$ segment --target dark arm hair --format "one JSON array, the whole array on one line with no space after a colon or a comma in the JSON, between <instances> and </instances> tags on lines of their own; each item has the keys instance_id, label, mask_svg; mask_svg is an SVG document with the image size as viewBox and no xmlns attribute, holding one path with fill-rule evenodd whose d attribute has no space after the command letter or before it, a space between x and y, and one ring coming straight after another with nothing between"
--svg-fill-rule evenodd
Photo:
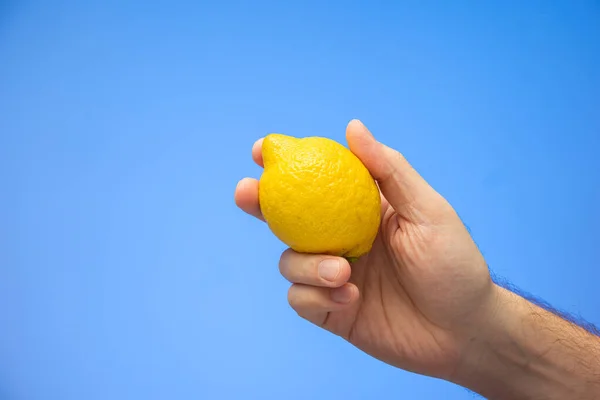
<instances>
[{"instance_id":1,"label":"dark arm hair","mask_svg":"<svg viewBox=\"0 0 600 400\"><path fill-rule=\"evenodd\" d=\"M554 307L546 301L518 287L510 282L506 279L497 275L490 268L490 274L494 283L524 298L532 303L561 318L571 323L584 329L589 333L600 337L600 329L592 323L587 321L580 315L576 315Z\"/></svg>"}]
</instances>

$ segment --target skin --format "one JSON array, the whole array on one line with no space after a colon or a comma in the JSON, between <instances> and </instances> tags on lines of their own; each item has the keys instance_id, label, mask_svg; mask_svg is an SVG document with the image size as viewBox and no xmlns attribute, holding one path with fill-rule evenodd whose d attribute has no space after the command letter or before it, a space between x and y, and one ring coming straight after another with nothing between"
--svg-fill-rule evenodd
<instances>
[{"instance_id":1,"label":"skin","mask_svg":"<svg viewBox=\"0 0 600 400\"><path fill-rule=\"evenodd\" d=\"M400 153L377 141L360 121L354 120L347 125L346 135L350 150L358 156L378 183L382 194L382 219L379 233L371 251L350 266L346 259L322 255L300 254L288 249L282 254L279 265L280 273L292 283L287 300L299 316L341 337L372 356L404 370L447 380L469 388L491 399L585 399L600 398L600 343L597 337L497 285L492 281L485 261L464 225L450 204L421 177ZM246 178L239 182L235 192L235 203L244 211L263 221L258 200L258 180ZM262 167L260 139L252 148L252 158Z\"/></svg>"}]
</instances>

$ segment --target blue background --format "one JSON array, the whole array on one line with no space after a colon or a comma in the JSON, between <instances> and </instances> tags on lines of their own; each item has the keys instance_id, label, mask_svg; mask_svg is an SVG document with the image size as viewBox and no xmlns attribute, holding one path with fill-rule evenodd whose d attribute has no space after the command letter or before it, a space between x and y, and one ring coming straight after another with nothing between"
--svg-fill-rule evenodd
<instances>
[{"instance_id":1,"label":"blue background","mask_svg":"<svg viewBox=\"0 0 600 400\"><path fill-rule=\"evenodd\" d=\"M0 399L179 399L246 398L327 399L423 398L470 399L474 395L453 384L400 371L371 358L336 337L298 318L285 301L288 285L278 273L277 262L283 247L263 225L235 208L232 193L239 178L261 174L250 158L251 143L268 132L280 132L296 136L325 135L345 143L344 130L349 119L361 118L380 140L402 151L431 184L451 201L472 231L493 271L554 305L599 324L600 124L600 4L595 1L512 1L202 2L0 2Z\"/></svg>"}]
</instances>

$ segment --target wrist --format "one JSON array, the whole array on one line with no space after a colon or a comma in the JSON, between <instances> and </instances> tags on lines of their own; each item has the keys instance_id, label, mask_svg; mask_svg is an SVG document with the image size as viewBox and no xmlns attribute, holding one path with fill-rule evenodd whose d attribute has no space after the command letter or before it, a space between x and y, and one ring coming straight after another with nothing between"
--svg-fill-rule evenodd
<instances>
[{"instance_id":1,"label":"wrist","mask_svg":"<svg viewBox=\"0 0 600 400\"><path fill-rule=\"evenodd\" d=\"M486 315L464 341L461 360L451 379L453 382L469 388L491 399L527 399L531 398L550 399L590 399L600 395L600 340L582 329L531 303L519 296L494 284L492 299L486 309Z\"/></svg>"}]
</instances>

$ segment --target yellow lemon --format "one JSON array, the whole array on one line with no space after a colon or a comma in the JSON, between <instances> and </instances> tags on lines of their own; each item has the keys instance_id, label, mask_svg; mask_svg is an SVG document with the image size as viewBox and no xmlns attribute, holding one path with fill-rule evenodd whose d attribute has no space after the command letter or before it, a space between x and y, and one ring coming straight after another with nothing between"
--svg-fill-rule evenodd
<instances>
[{"instance_id":1,"label":"yellow lemon","mask_svg":"<svg viewBox=\"0 0 600 400\"><path fill-rule=\"evenodd\" d=\"M369 172L359 159L347 148L331 139L319 137L296 138L280 134L270 134L265 137L262 146L264 170L259 182L259 200L262 213L272 232L283 242L297 252L327 254L345 257L352 261L370 251L380 225L381 201L378 187Z\"/></svg>"}]
</instances>

